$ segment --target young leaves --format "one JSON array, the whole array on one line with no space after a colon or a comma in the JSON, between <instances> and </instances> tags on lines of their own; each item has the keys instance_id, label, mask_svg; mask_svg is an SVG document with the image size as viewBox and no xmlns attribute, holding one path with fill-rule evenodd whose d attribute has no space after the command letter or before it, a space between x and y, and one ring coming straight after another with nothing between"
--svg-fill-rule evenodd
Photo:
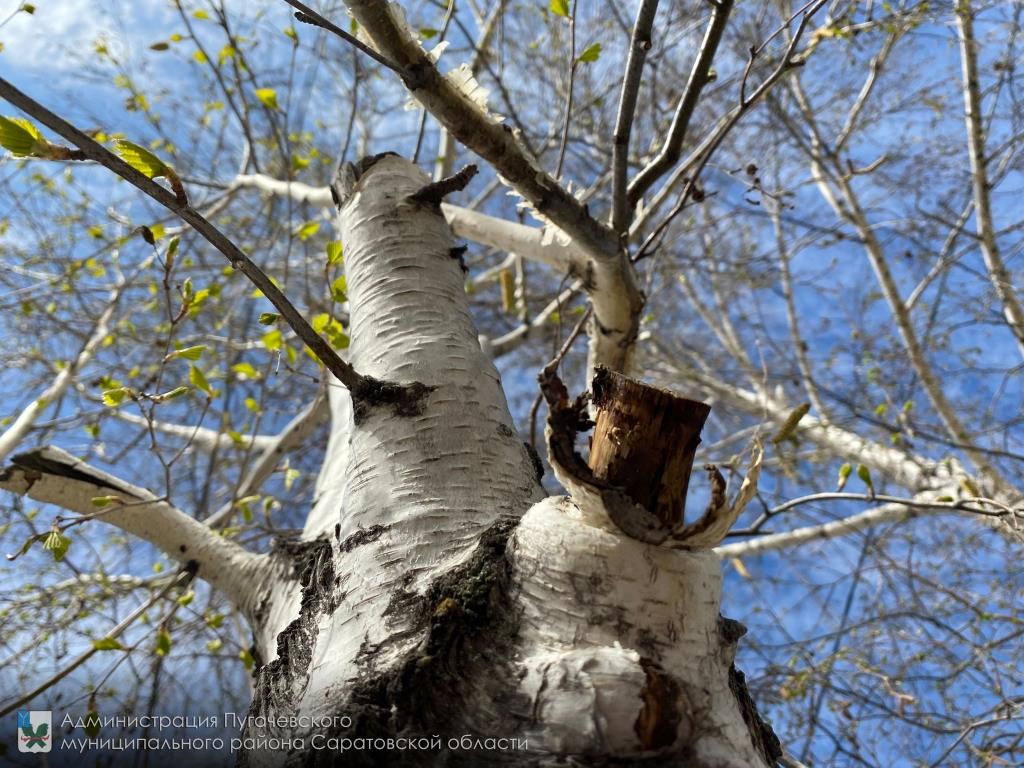
<instances>
[{"instance_id":1,"label":"young leaves","mask_svg":"<svg viewBox=\"0 0 1024 768\"><path fill-rule=\"evenodd\" d=\"M16 156L23 157L30 156L45 157L49 146L48 142L42 137L38 129L29 121L19 117L6 117L0 116L0 145Z\"/></svg>"},{"instance_id":2,"label":"young leaves","mask_svg":"<svg viewBox=\"0 0 1024 768\"><path fill-rule=\"evenodd\" d=\"M132 142L125 140L116 140L115 145L115 152L134 169L151 179L162 177L166 178L180 205L188 205L188 200L182 183L175 171L171 167L148 150Z\"/></svg>"},{"instance_id":3,"label":"young leaves","mask_svg":"<svg viewBox=\"0 0 1024 768\"><path fill-rule=\"evenodd\" d=\"M80 151L49 143L34 124L24 118L0 116L0 146L8 150L16 157L33 157L56 160L84 160L86 156Z\"/></svg>"},{"instance_id":4,"label":"young leaves","mask_svg":"<svg viewBox=\"0 0 1024 768\"><path fill-rule=\"evenodd\" d=\"M579 63L589 63L596 62L599 58L602 51L602 47L600 43L593 43L582 51L577 60Z\"/></svg>"},{"instance_id":5,"label":"young leaves","mask_svg":"<svg viewBox=\"0 0 1024 768\"><path fill-rule=\"evenodd\" d=\"M93 649L98 651L115 650L124 650L124 646L116 638L107 637L98 639L92 641L92 645Z\"/></svg>"},{"instance_id":6,"label":"young leaves","mask_svg":"<svg viewBox=\"0 0 1024 768\"><path fill-rule=\"evenodd\" d=\"M62 561L70 547L71 543L71 539L61 533L58 529L54 528L49 533L44 541L43 548L51 552L55 560L58 562Z\"/></svg>"},{"instance_id":7,"label":"young leaves","mask_svg":"<svg viewBox=\"0 0 1024 768\"><path fill-rule=\"evenodd\" d=\"M256 88L254 92L259 101L267 108L273 110L278 110L279 108L276 91L272 88Z\"/></svg>"}]
</instances>

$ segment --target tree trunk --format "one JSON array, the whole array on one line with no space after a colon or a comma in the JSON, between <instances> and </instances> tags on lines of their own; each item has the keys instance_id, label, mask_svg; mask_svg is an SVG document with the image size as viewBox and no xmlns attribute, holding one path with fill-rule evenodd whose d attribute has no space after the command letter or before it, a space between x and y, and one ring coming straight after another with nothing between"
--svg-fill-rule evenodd
<instances>
[{"instance_id":1,"label":"tree trunk","mask_svg":"<svg viewBox=\"0 0 1024 768\"><path fill-rule=\"evenodd\" d=\"M364 160L338 192L351 316L351 359L356 371L399 386L352 395L336 384L331 389L332 431L315 502L301 541L278 545L274 556L294 573L265 597L256 637L277 636L276 648L258 647L262 659L240 761L251 766L340 762L346 765L415 765L546 764L564 756L570 765L648 759L657 764L736 766L771 765L778 755L778 741L756 713L732 659L742 627L719 616L721 575L713 552L669 550L627 538L605 516L566 497L544 498L534 457L516 435L496 370L480 347L465 296L455 242L440 209L436 188L416 196L431 180L412 164L391 154Z\"/></svg>"}]
</instances>

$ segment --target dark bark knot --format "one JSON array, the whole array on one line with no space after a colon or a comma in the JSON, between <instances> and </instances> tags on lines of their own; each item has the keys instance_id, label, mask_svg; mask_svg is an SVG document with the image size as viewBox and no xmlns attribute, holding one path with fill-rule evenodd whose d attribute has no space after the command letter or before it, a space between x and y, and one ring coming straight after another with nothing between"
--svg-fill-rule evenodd
<instances>
[{"instance_id":1,"label":"dark bark knot","mask_svg":"<svg viewBox=\"0 0 1024 768\"><path fill-rule=\"evenodd\" d=\"M364 376L359 386L351 392L353 404L353 418L356 425L363 423L373 412L376 408L389 407L395 416L408 417L420 415L424 410L426 398L435 388L418 382L403 384L384 381Z\"/></svg>"}]
</instances>

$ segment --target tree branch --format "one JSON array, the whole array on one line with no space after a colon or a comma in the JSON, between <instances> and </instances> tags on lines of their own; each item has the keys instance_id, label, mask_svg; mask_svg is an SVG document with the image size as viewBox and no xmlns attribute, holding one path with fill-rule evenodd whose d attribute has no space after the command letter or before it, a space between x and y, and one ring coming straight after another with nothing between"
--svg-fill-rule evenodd
<instances>
[{"instance_id":1,"label":"tree branch","mask_svg":"<svg viewBox=\"0 0 1024 768\"><path fill-rule=\"evenodd\" d=\"M890 496L875 496L876 500L889 502L880 506L852 516L822 524L804 527L783 533L767 535L745 541L719 546L714 550L721 559L751 555L791 548L812 541L836 538L849 535L877 525L903 522L929 514L954 513L960 515L982 515L996 517L1010 517L1012 522L1023 516L1020 511L994 513L977 507L964 507L965 500L949 502L937 502L933 500L946 492L954 495L957 491L956 485L943 489L938 489L915 495L913 499L902 499ZM859 494L823 493L792 500L770 511L775 514L804 503L828 500L870 500L871 496Z\"/></svg>"},{"instance_id":2,"label":"tree branch","mask_svg":"<svg viewBox=\"0 0 1024 768\"><path fill-rule=\"evenodd\" d=\"M571 269L583 269L587 260L585 252L574 244L564 233L554 226L531 227L442 202L441 209L455 236L506 252L513 252L527 259L545 264L563 274ZM314 187L301 183L278 180L265 175L240 175L232 183L232 187L253 188L277 196L283 196L314 205L330 206L332 201L329 187Z\"/></svg>"},{"instance_id":3,"label":"tree branch","mask_svg":"<svg viewBox=\"0 0 1024 768\"><path fill-rule=\"evenodd\" d=\"M50 404L61 397L76 374L89 362L109 332L111 319L127 282L122 279L110 294L108 301L95 326L92 333L76 357L60 370L50 385L22 411L7 430L0 437L0 463L6 458L29 432L35 422Z\"/></svg>"},{"instance_id":4,"label":"tree branch","mask_svg":"<svg viewBox=\"0 0 1024 768\"><path fill-rule=\"evenodd\" d=\"M630 362L644 299L625 250L614 233L590 215L588 208L533 162L511 131L488 115L484 109L469 98L456 80L442 75L422 47L395 18L386 0L348 0L346 5L359 24L368 32L379 50L405 72L404 82L412 94L461 142L484 159L541 214L563 230L589 256L586 272L578 277L586 277L594 310L590 331L589 365L591 370L599 362L615 370L623 370Z\"/></svg>"},{"instance_id":5,"label":"tree branch","mask_svg":"<svg viewBox=\"0 0 1024 768\"><path fill-rule=\"evenodd\" d=\"M679 160L688 127L703 88L710 80L710 69L733 5L733 0L720 0L713 4L712 15L689 77L685 90L679 101L668 135L660 152L634 179L628 188L628 209L632 210L646 191Z\"/></svg>"},{"instance_id":6,"label":"tree branch","mask_svg":"<svg viewBox=\"0 0 1024 768\"><path fill-rule=\"evenodd\" d=\"M249 552L236 543L217 534L208 527L147 490L132 485L84 462L56 447L44 447L13 457L11 465L0 473L0 488L45 503L54 504L88 519L98 519L151 543L167 555L185 564L194 564L197 575L225 594L243 613L252 618L261 592L259 578L268 556Z\"/></svg>"},{"instance_id":7,"label":"tree branch","mask_svg":"<svg viewBox=\"0 0 1024 768\"><path fill-rule=\"evenodd\" d=\"M234 500L252 495L275 470L283 455L305 441L326 418L329 412L326 398L321 392L314 400L287 424L277 436L266 439L267 443L255 463L235 489L232 500L226 503L203 523L212 528L218 528L227 525L237 508Z\"/></svg>"},{"instance_id":8,"label":"tree branch","mask_svg":"<svg viewBox=\"0 0 1024 768\"><path fill-rule=\"evenodd\" d=\"M613 137L612 229L623 236L629 225L630 215L629 198L627 192L627 178L630 140L643 69L647 54L651 47L651 33L659 0L641 0L631 37L630 48L625 70Z\"/></svg>"},{"instance_id":9,"label":"tree branch","mask_svg":"<svg viewBox=\"0 0 1024 768\"><path fill-rule=\"evenodd\" d=\"M989 279L1002 305L1004 316L1020 352L1024 357L1024 310L1014 290L1012 278L1003 261L996 239L990 199L992 186L987 171L985 139L977 61L976 43L974 37L972 11L969 0L959 0L954 4L962 62L962 82L974 205L981 251Z\"/></svg>"},{"instance_id":10,"label":"tree branch","mask_svg":"<svg viewBox=\"0 0 1024 768\"><path fill-rule=\"evenodd\" d=\"M99 650L95 647L91 647L63 667L58 672L36 687L0 709L0 717L4 717L30 702L83 664ZM120 622L107 632L104 637L113 639L118 637L147 611L167 596L176 585L187 580L186 572L180 572L176 577L170 580L155 594L140 605Z\"/></svg>"}]
</instances>

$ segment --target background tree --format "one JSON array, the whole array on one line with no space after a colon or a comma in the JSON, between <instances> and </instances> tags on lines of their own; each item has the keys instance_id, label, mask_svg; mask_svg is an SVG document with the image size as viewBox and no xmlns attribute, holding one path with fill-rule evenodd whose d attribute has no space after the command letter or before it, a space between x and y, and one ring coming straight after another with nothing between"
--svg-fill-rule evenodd
<instances>
[{"instance_id":1,"label":"background tree","mask_svg":"<svg viewBox=\"0 0 1024 768\"><path fill-rule=\"evenodd\" d=\"M243 712L327 709L356 719L344 736L404 733L527 737L532 748L592 760L611 754L682 754L746 765L775 753L726 685L734 625L717 623L716 601L751 630L737 648L750 691L796 763L838 765L990 765L1022 763L1020 610L1021 216L1020 3L780 3L402 3L402 15L356 0L343 5L203 3L104 9L76 19L74 3L17 6L2 24L2 96L31 122L4 121L3 210L4 433L5 549L14 555L2 612L4 711L31 703L76 713ZM716 555L726 564L720 590L717 559L643 544L604 521L609 504L571 464L553 467L583 509L581 518L539 488L524 439L546 457L535 373L554 357L573 396L600 363L713 405L696 460L716 463L738 489L760 435L766 447L756 496ZM352 166L338 183L340 217L328 188L338 164L391 151L414 158L441 186L394 157ZM710 495L695 481L688 520ZM660 578L638 583L641 562ZM704 653L718 672L693 668Z\"/></svg>"}]
</instances>

